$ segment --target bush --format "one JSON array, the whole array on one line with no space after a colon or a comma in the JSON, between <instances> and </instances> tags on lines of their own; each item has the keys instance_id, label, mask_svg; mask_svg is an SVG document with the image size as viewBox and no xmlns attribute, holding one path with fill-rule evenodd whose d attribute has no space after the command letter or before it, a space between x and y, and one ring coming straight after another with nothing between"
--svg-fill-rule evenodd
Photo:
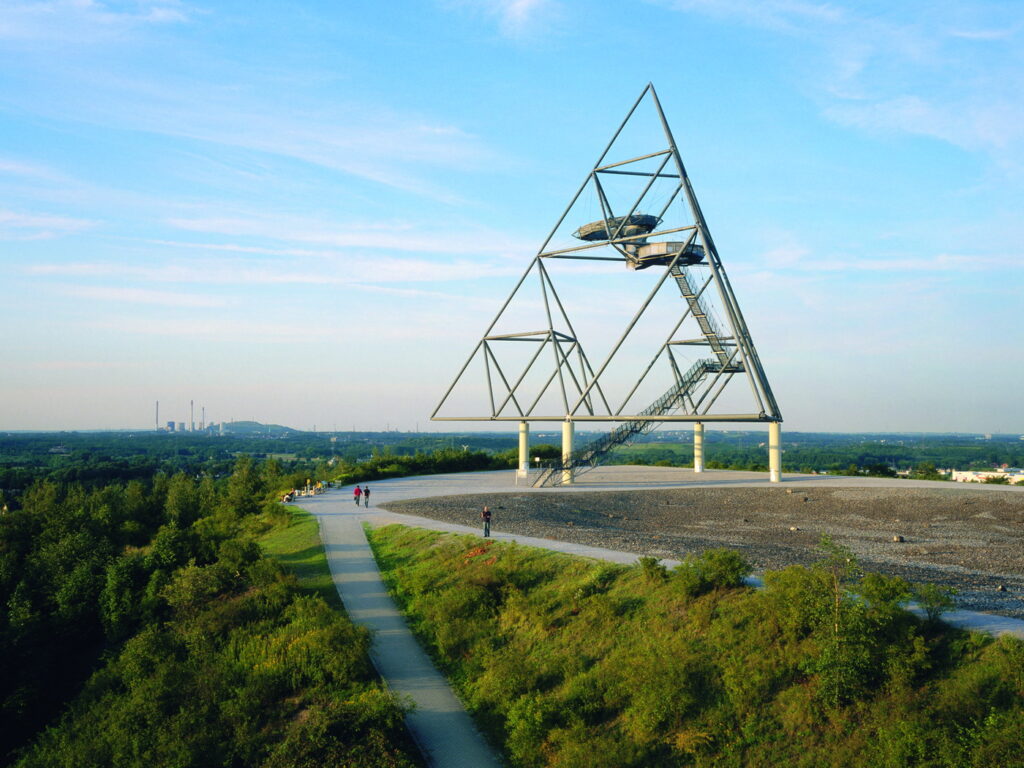
<instances>
[{"instance_id":1,"label":"bush","mask_svg":"<svg viewBox=\"0 0 1024 768\"><path fill-rule=\"evenodd\" d=\"M638 557L638 564L644 576L645 580L651 583L657 583L665 580L668 575L667 567L661 563L659 559L651 556Z\"/></svg>"},{"instance_id":2,"label":"bush","mask_svg":"<svg viewBox=\"0 0 1024 768\"><path fill-rule=\"evenodd\" d=\"M695 556L690 554L673 572L673 579L680 584L687 595L695 597L720 588L730 589L742 586L746 578L752 571L750 564L737 551L726 549L712 549Z\"/></svg>"},{"instance_id":3,"label":"bush","mask_svg":"<svg viewBox=\"0 0 1024 768\"><path fill-rule=\"evenodd\" d=\"M957 589L950 587L943 587L932 583L914 584L913 593L919 605L925 612L928 621L934 623L939 621L942 614L954 608Z\"/></svg>"}]
</instances>

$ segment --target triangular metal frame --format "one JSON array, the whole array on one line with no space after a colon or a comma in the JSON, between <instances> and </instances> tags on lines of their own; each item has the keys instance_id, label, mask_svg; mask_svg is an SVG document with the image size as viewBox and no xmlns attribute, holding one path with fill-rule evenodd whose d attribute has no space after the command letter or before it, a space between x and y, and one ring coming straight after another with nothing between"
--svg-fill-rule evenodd
<instances>
[{"instance_id":1,"label":"triangular metal frame","mask_svg":"<svg viewBox=\"0 0 1024 768\"><path fill-rule=\"evenodd\" d=\"M639 422L645 425L663 422L782 422L782 416L691 184L653 85L649 83L643 90L432 414L432 420L473 421L574 421ZM594 371L544 265L546 259L616 261L641 269L659 265L665 270L601 365ZM618 408L612 409L599 382L625 341L670 277L679 287L686 309ZM604 162L625 128L648 96L660 122L667 146L639 156L611 163ZM538 277L548 326L542 330L495 335L492 331L534 272ZM483 354L491 413L459 416L437 415L477 355ZM548 249L553 239L589 186L600 204L602 219L574 233L584 243L572 247ZM640 386L660 360L668 361L674 380L673 387L652 406L634 412L630 404ZM648 177L647 183L628 211L614 212L601 180L606 174ZM714 414L711 409L733 376L742 373L749 383L755 409L747 413ZM521 374L511 382L498 362L494 344L513 341L532 341L540 345ZM518 401L518 388L548 345L552 347L555 364L541 392L529 404ZM641 206L658 179L675 179L675 188L656 215L643 214ZM680 345L707 346L713 355L682 371L672 349ZM539 415L533 411L557 378L565 412ZM692 220L690 224L657 229L671 207L680 197L684 198ZM701 339L676 339L676 333L688 318L698 321ZM706 307L714 298L729 331L722 335ZM656 170L636 170L649 161L659 162ZM556 330L554 317L560 317L569 333ZM685 241L666 241L669 236L686 237ZM709 268L705 279L696 267ZM496 378L501 384L495 396Z\"/></svg>"}]
</instances>

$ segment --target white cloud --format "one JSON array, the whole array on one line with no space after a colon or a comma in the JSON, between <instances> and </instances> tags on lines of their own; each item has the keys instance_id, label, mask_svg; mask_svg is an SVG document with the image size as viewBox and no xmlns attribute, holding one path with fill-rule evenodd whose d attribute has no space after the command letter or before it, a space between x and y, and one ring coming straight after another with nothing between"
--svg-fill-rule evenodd
<instances>
[{"instance_id":1,"label":"white cloud","mask_svg":"<svg viewBox=\"0 0 1024 768\"><path fill-rule=\"evenodd\" d=\"M49 167L31 163L27 163L16 159L0 157L0 176L11 176L54 183L67 183L69 180L67 176Z\"/></svg>"},{"instance_id":2,"label":"white cloud","mask_svg":"<svg viewBox=\"0 0 1024 768\"><path fill-rule=\"evenodd\" d=\"M185 5L175 0L137 0L131 3L102 2L98 0L44 0L35 2L4 2L0 11L0 39L15 41L100 44L140 26L146 25L185 22L188 18L188 11Z\"/></svg>"},{"instance_id":3,"label":"white cloud","mask_svg":"<svg viewBox=\"0 0 1024 768\"><path fill-rule=\"evenodd\" d=\"M188 308L212 308L226 306L229 302L223 297L192 294L177 292L120 286L101 286L65 285L58 288L61 293L74 297L104 302L117 302L134 303L155 306L162 306Z\"/></svg>"},{"instance_id":4,"label":"white cloud","mask_svg":"<svg viewBox=\"0 0 1024 768\"><path fill-rule=\"evenodd\" d=\"M805 28L807 24L832 23L842 22L846 17L844 9L834 4L817 3L794 0L667 0L663 4L680 11L697 12L716 17L729 18L738 18L749 24L788 31L795 31Z\"/></svg>"},{"instance_id":5,"label":"white cloud","mask_svg":"<svg viewBox=\"0 0 1024 768\"><path fill-rule=\"evenodd\" d=\"M462 173L504 168L510 163L477 137L448 122L371 103L355 103L340 97L330 104L311 102L304 104L300 96L267 90L257 92L211 81L201 86L193 80L151 82L119 73L94 72L91 68L47 73L47 79L64 82L62 89L41 89L32 101L18 105L47 117L194 140L283 158L355 177L449 204L465 205L468 201L444 184L427 179L439 169Z\"/></svg>"},{"instance_id":6,"label":"white cloud","mask_svg":"<svg viewBox=\"0 0 1024 768\"><path fill-rule=\"evenodd\" d=\"M461 260L441 263L429 260L391 257L339 256L309 262L254 262L250 260L199 259L155 265L106 262L52 263L28 266L25 271L29 275L88 278L115 278L165 284L270 285L344 285L388 283L395 286L416 283L456 281L519 275L526 265L495 264L491 262Z\"/></svg>"},{"instance_id":7,"label":"white cloud","mask_svg":"<svg viewBox=\"0 0 1024 768\"><path fill-rule=\"evenodd\" d=\"M899 98L861 103L839 104L825 109L823 114L836 122L874 132L906 133L932 137L968 149L1005 149L1024 138L1024 107L1019 103L991 103L975 106L968 100L936 104L917 96L904 96Z\"/></svg>"},{"instance_id":8,"label":"white cloud","mask_svg":"<svg viewBox=\"0 0 1024 768\"><path fill-rule=\"evenodd\" d=\"M235 237L267 238L278 241L318 245L333 248L362 248L446 254L502 256L517 257L524 260L535 251L529 244L505 233L484 229L466 231L460 222L444 222L441 227L429 227L398 221L382 222L369 226L362 224L340 224L299 217L265 215L261 216L224 216L168 219L170 225L186 231Z\"/></svg>"},{"instance_id":9,"label":"white cloud","mask_svg":"<svg viewBox=\"0 0 1024 768\"><path fill-rule=\"evenodd\" d=\"M481 14L495 20L502 34L512 38L535 37L547 31L553 21L560 17L561 6L553 0L442 0L442 7Z\"/></svg>"},{"instance_id":10,"label":"white cloud","mask_svg":"<svg viewBox=\"0 0 1024 768\"><path fill-rule=\"evenodd\" d=\"M20 213L8 210L0 209L0 240L24 240L47 239L60 235L78 232L94 226L96 222L83 219L43 214Z\"/></svg>"},{"instance_id":11,"label":"white cloud","mask_svg":"<svg viewBox=\"0 0 1024 768\"><path fill-rule=\"evenodd\" d=\"M872 14L849 2L814 3L795 0L664 0L663 4L681 11L707 15L769 30L797 41L791 52L812 91L821 102L825 118L864 131L929 136L969 150L989 152L1005 162L1004 154L1021 156L1024 139L1024 112L1019 95L1024 89L1024 69L1016 40L1024 27L1024 19L1018 4L916 3L897 4Z\"/></svg>"}]
</instances>

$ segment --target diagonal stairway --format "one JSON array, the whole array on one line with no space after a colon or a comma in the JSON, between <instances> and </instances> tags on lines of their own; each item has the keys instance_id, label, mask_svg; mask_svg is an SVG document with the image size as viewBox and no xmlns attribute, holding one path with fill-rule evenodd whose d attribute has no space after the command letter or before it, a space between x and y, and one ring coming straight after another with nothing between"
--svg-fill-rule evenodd
<instances>
[{"instance_id":1,"label":"diagonal stairway","mask_svg":"<svg viewBox=\"0 0 1024 768\"><path fill-rule=\"evenodd\" d=\"M692 315L696 320L705 339L721 365L725 366L728 362L728 355L711 317L709 317L699 296L690 281L690 277L685 268L677 263L671 267L670 272L678 285L683 298L688 304Z\"/></svg>"},{"instance_id":2,"label":"diagonal stairway","mask_svg":"<svg viewBox=\"0 0 1024 768\"><path fill-rule=\"evenodd\" d=\"M579 470L594 468L603 462L613 449L628 442L635 436L649 432L660 423L659 417L668 414L682 406L686 395L708 374L723 370L723 363L715 359L702 359L693 364L678 382L638 415L652 418L625 422L609 433L589 443L572 453L568 466L561 464L545 469L533 483L533 487L548 487L560 484L563 472L567 469ZM725 368L730 372L742 371L742 366L734 363Z\"/></svg>"}]
</instances>

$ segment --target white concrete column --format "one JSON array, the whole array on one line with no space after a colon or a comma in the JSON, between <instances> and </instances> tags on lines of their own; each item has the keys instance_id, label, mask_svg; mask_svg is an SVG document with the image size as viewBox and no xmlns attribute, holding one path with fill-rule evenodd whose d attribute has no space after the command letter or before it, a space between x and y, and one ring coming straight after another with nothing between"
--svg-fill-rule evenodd
<instances>
[{"instance_id":1,"label":"white concrete column","mask_svg":"<svg viewBox=\"0 0 1024 768\"><path fill-rule=\"evenodd\" d=\"M704 425L700 422L694 423L693 446L693 465L695 474L704 472Z\"/></svg>"},{"instance_id":2,"label":"white concrete column","mask_svg":"<svg viewBox=\"0 0 1024 768\"><path fill-rule=\"evenodd\" d=\"M771 422L769 425L769 466L770 482L777 483L781 482L781 426L780 422Z\"/></svg>"},{"instance_id":3,"label":"white concrete column","mask_svg":"<svg viewBox=\"0 0 1024 768\"><path fill-rule=\"evenodd\" d=\"M574 425L572 421L567 419L562 425L562 464L564 468L562 474L562 484L573 484L573 471L570 465L572 460L574 429Z\"/></svg>"},{"instance_id":4,"label":"white concrete column","mask_svg":"<svg viewBox=\"0 0 1024 768\"><path fill-rule=\"evenodd\" d=\"M519 449L518 460L517 477L522 478L527 478L529 471L529 423L522 420L519 424L519 440L518 445Z\"/></svg>"}]
</instances>

